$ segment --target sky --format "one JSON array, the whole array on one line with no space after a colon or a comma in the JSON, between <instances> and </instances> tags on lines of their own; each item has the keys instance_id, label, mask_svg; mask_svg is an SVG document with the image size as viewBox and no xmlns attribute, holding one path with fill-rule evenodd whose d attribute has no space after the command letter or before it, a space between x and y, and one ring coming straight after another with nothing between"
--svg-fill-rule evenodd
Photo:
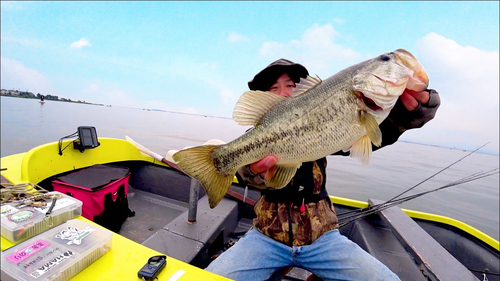
<instances>
[{"instance_id":1,"label":"sky","mask_svg":"<svg viewBox=\"0 0 500 281\"><path fill-rule=\"evenodd\" d=\"M450 2L436 1L409 2L405 1L371 2L311 1L218 2L170 1L111 2L23 1L19 2L1 1L1 89L18 90L107 105L163 110L231 118L233 109L240 95L248 90L247 83L258 72L276 59L285 58L303 64L310 72L324 79L349 66L384 53L403 48L413 53L424 67L430 78L429 88L436 89L440 94L442 104L433 120L420 129L407 131L399 140L467 150L471 150L488 143L482 152L499 154L499 1Z\"/></svg>"}]
</instances>

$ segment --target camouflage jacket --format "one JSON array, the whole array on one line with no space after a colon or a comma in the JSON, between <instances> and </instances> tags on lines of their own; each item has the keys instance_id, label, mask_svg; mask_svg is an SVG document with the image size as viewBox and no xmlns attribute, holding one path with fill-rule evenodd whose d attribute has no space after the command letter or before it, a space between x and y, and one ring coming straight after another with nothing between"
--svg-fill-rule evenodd
<instances>
[{"instance_id":1,"label":"camouflage jacket","mask_svg":"<svg viewBox=\"0 0 500 281\"><path fill-rule=\"evenodd\" d=\"M325 189L326 176L325 172L326 166L326 157L315 161L303 163L290 183L282 189L278 190L262 190L262 195L255 205L254 209L257 216L253 222L254 227L262 233L274 239L287 245L299 246L308 245L312 243L325 232L338 228L338 220L332 204ZM300 208L303 203L306 210L302 213Z\"/></svg>"}]
</instances>

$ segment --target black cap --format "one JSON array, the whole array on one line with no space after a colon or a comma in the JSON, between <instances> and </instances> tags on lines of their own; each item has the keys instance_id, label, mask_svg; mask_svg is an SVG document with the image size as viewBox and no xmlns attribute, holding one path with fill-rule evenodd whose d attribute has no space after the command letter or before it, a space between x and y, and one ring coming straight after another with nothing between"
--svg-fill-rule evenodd
<instances>
[{"instance_id":1,"label":"black cap","mask_svg":"<svg viewBox=\"0 0 500 281\"><path fill-rule=\"evenodd\" d=\"M254 76L253 80L249 81L248 84L250 90L256 90L267 91L277 80L282 74L287 73L294 82L299 82L301 77L306 78L308 74L307 70L304 66L282 58L282 59L277 60L269 65L257 74Z\"/></svg>"}]
</instances>

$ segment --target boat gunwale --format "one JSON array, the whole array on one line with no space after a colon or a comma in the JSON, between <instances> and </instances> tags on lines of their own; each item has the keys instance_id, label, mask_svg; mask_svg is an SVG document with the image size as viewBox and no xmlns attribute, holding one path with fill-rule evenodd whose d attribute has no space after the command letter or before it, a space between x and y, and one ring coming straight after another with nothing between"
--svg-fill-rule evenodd
<instances>
[{"instance_id":1,"label":"boat gunwale","mask_svg":"<svg viewBox=\"0 0 500 281\"><path fill-rule=\"evenodd\" d=\"M27 152L1 157L1 168L9 168L1 173L6 179L15 184L30 182L37 184L45 179L60 173L70 171L56 171L43 173L44 178L40 180L40 175L36 175L30 174L29 165L31 158L38 152L45 150L49 147L58 145L58 142L52 142L35 147ZM121 152L118 156L109 152L105 152L106 157L99 157L99 159L90 163L85 163L77 167L73 165L73 169L81 169L96 164L114 163L125 161L142 161L156 165L166 167L170 166L158 161L150 156L142 154L134 145L125 140L113 138L99 138L100 142L105 144L116 143L114 144L122 143L122 145L112 145L113 149L120 147L129 150L128 154ZM500 252L500 245L499 241L474 227L455 219L448 217L414 210L402 209L411 218L448 225L459 229L467 233L485 243ZM369 204L367 202L335 196L329 196L334 204L357 208L366 208ZM62 141L63 147L73 140ZM80 152L71 150L75 154L79 155ZM34 178L38 182L33 182Z\"/></svg>"},{"instance_id":2,"label":"boat gunwale","mask_svg":"<svg viewBox=\"0 0 500 281\"><path fill-rule=\"evenodd\" d=\"M500 252L500 245L499 241L490 236L474 227L467 224L458 220L448 217L425 212L401 208L402 211L412 218L421 220L426 221L434 222L455 227L463 231L480 240ZM369 206L369 203L367 202L351 199L335 196L329 196L333 204L340 204L340 205L358 208L365 208Z\"/></svg>"}]
</instances>

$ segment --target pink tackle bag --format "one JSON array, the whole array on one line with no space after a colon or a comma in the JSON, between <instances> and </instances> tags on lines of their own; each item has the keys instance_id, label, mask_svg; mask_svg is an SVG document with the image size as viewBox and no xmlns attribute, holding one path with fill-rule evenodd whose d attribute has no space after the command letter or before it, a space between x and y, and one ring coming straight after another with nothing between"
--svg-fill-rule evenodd
<instances>
[{"instance_id":1,"label":"pink tackle bag","mask_svg":"<svg viewBox=\"0 0 500 281\"><path fill-rule=\"evenodd\" d=\"M118 232L121 228L122 223L128 218L136 214L128 208L128 182L130 177L130 173L128 167L123 167L107 165L95 165L90 167L59 177L52 181L54 190L71 196L83 202L82 211L82 216L99 224L113 231Z\"/></svg>"}]
</instances>

